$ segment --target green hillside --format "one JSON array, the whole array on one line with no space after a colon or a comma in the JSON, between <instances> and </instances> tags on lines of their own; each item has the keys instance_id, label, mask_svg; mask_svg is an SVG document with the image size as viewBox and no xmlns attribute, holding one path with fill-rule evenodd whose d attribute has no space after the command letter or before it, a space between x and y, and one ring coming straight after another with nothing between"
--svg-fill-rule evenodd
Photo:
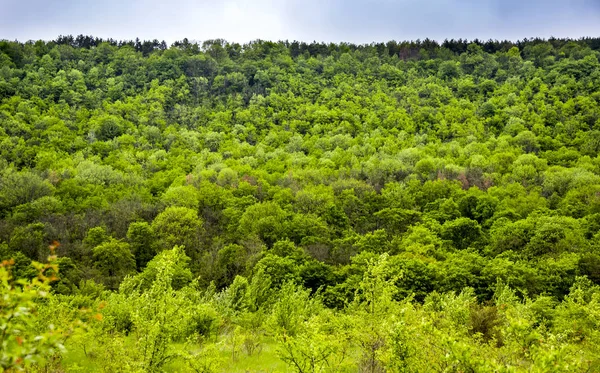
<instances>
[{"instance_id":1,"label":"green hillside","mask_svg":"<svg viewBox=\"0 0 600 373\"><path fill-rule=\"evenodd\" d=\"M244 45L217 40L203 42L116 41L83 36L62 36L51 42L0 41L0 261L0 371L50 372L600 372L600 38L503 41L432 40L364 45L257 41Z\"/></svg>"}]
</instances>

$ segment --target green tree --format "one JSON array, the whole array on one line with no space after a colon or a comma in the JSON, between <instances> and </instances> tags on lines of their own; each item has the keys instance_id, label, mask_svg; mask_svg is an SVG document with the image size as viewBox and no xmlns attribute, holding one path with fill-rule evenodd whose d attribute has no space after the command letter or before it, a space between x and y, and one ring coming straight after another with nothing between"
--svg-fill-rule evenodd
<instances>
[{"instance_id":1,"label":"green tree","mask_svg":"<svg viewBox=\"0 0 600 373\"><path fill-rule=\"evenodd\" d=\"M142 270L151 259L157 254L158 249L154 231L151 225L146 222L135 222L130 224L127 233L128 242L135 257L137 268L138 270Z\"/></svg>"},{"instance_id":2,"label":"green tree","mask_svg":"<svg viewBox=\"0 0 600 373\"><path fill-rule=\"evenodd\" d=\"M462 250L466 249L471 245L472 245L480 239L482 235L482 230L480 226L476 221L466 218L458 218L458 219L446 222L442 227L441 234L441 238L451 241L456 248Z\"/></svg>"},{"instance_id":3,"label":"green tree","mask_svg":"<svg viewBox=\"0 0 600 373\"><path fill-rule=\"evenodd\" d=\"M12 261L3 261L0 266L0 287L2 296L0 303L0 322L2 326L2 332L0 336L0 367L6 371L32 370L37 368L47 359L65 350L63 343L65 333L52 325L45 325L39 314L40 302L51 297L50 292L50 284L54 279L50 272L56 273L57 269L56 265L52 263L46 265L35 263L34 266L38 272L38 276L32 280L20 278L14 278L11 273L11 267Z\"/></svg>"},{"instance_id":4,"label":"green tree","mask_svg":"<svg viewBox=\"0 0 600 373\"><path fill-rule=\"evenodd\" d=\"M111 289L116 289L125 276L135 272L136 267L135 258L131 251L129 244L113 239L112 239L93 248L92 255L94 266L99 272L101 282Z\"/></svg>"},{"instance_id":5,"label":"green tree","mask_svg":"<svg viewBox=\"0 0 600 373\"><path fill-rule=\"evenodd\" d=\"M160 241L163 248L169 248L179 245L184 246L187 254L192 258L198 257L201 246L200 238L203 232L203 221L198 217L198 213L194 210L184 207L179 207L173 206L167 208L156 217L152 223L152 228Z\"/></svg>"}]
</instances>

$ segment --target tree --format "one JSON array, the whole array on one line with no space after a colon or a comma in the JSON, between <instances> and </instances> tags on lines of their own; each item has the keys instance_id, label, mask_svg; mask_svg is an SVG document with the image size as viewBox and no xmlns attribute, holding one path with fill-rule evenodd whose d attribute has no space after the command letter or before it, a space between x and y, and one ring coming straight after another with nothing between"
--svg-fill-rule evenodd
<instances>
[{"instance_id":1,"label":"tree","mask_svg":"<svg viewBox=\"0 0 600 373\"><path fill-rule=\"evenodd\" d=\"M42 197L50 195L54 192L54 188L50 183L31 171L17 172L11 169L3 171L0 177L0 214L5 215L13 207L30 202Z\"/></svg>"},{"instance_id":2,"label":"tree","mask_svg":"<svg viewBox=\"0 0 600 373\"><path fill-rule=\"evenodd\" d=\"M113 139L119 136L123 133L123 126L117 118L108 116L103 118L98 119L99 124L97 129L96 134L97 139L101 141L105 141Z\"/></svg>"},{"instance_id":3,"label":"tree","mask_svg":"<svg viewBox=\"0 0 600 373\"><path fill-rule=\"evenodd\" d=\"M452 61L445 61L440 64L439 69L438 76L440 76L440 78L448 80L449 79L458 78L460 75L460 65L458 62Z\"/></svg>"},{"instance_id":4,"label":"tree","mask_svg":"<svg viewBox=\"0 0 600 373\"><path fill-rule=\"evenodd\" d=\"M312 373L332 371L340 371L350 367L349 357L351 346L351 337L348 331L349 327L347 318L342 320L323 314L310 318L304 325L304 332L296 336L286 336L282 341L278 353L279 357L294 371L300 373Z\"/></svg>"},{"instance_id":5,"label":"tree","mask_svg":"<svg viewBox=\"0 0 600 373\"><path fill-rule=\"evenodd\" d=\"M218 287L222 288L231 283L237 275L242 275L246 268L246 263L248 255L246 249L240 245L233 244L231 245L227 245L218 252L217 264L217 268L221 273L221 277L219 278Z\"/></svg>"},{"instance_id":6,"label":"tree","mask_svg":"<svg viewBox=\"0 0 600 373\"><path fill-rule=\"evenodd\" d=\"M193 325L191 321L194 314L194 305L186 295L185 289L179 290L174 290L173 286L179 270L181 260L185 260L185 254L182 248L176 247L171 250L164 251L140 276L148 277L146 271L155 271L155 275L148 286L142 286L145 282L139 280L134 277L126 279L121 288L121 293L131 306L131 320L133 325L136 348L139 354L136 366L144 371L151 372L162 371L163 366L179 355L172 342L186 335L186 331Z\"/></svg>"},{"instance_id":7,"label":"tree","mask_svg":"<svg viewBox=\"0 0 600 373\"><path fill-rule=\"evenodd\" d=\"M443 239L450 240L457 249L462 250L467 248L478 240L479 240L482 235L482 230L480 226L476 221L466 218L460 218L446 222L442 227L441 236Z\"/></svg>"},{"instance_id":8,"label":"tree","mask_svg":"<svg viewBox=\"0 0 600 373\"><path fill-rule=\"evenodd\" d=\"M270 246L285 237L285 229L283 224L287 219L287 215L278 205L271 202L267 202L249 206L240 219L238 231L243 235L255 233L261 240Z\"/></svg>"},{"instance_id":9,"label":"tree","mask_svg":"<svg viewBox=\"0 0 600 373\"><path fill-rule=\"evenodd\" d=\"M135 257L137 269L142 270L146 265L157 253L158 249L155 234L153 228L146 222L135 222L130 224L127 233L127 238Z\"/></svg>"},{"instance_id":10,"label":"tree","mask_svg":"<svg viewBox=\"0 0 600 373\"><path fill-rule=\"evenodd\" d=\"M171 287L175 290L179 290L189 285L193 281L193 276L190 267L190 259L183 251L183 247L176 247L177 249L174 254L172 250L164 250L154 257L141 272L130 278L122 285L130 291L134 291L129 287L133 287L138 290L145 291L156 281L161 272L161 265L164 265L164 262L174 255L176 255L177 262L172 265L169 281Z\"/></svg>"},{"instance_id":11,"label":"tree","mask_svg":"<svg viewBox=\"0 0 600 373\"><path fill-rule=\"evenodd\" d=\"M50 274L58 271L51 257L51 263L45 265L38 263L33 263L39 275L32 280L12 277L11 270L12 261L3 261L0 265L0 290L1 294L0 307L0 321L2 328L0 335L0 366L3 370L10 371L30 370L53 355L64 351L63 340L64 336L63 332L52 325L46 326L38 314L40 306L40 301L50 298L50 284L55 278Z\"/></svg>"},{"instance_id":12,"label":"tree","mask_svg":"<svg viewBox=\"0 0 600 373\"><path fill-rule=\"evenodd\" d=\"M203 229L202 227L203 223L196 211L189 208L183 207L172 206L167 208L156 217L152 223L152 228L157 235L161 243L162 248L170 248L179 245L185 247L186 253L192 258L197 258L200 250L200 240Z\"/></svg>"},{"instance_id":13,"label":"tree","mask_svg":"<svg viewBox=\"0 0 600 373\"><path fill-rule=\"evenodd\" d=\"M93 248L98 246L110 240L111 238L104 227L99 226L99 227L90 228L87 233L86 237L83 239L83 243L88 247Z\"/></svg>"},{"instance_id":14,"label":"tree","mask_svg":"<svg viewBox=\"0 0 600 373\"><path fill-rule=\"evenodd\" d=\"M269 278L270 285L275 289L279 289L283 285L288 282L298 283L299 279L299 268L297 263L291 258L285 258L268 253L261 260L257 262L254 268L254 271L261 272Z\"/></svg>"},{"instance_id":15,"label":"tree","mask_svg":"<svg viewBox=\"0 0 600 373\"><path fill-rule=\"evenodd\" d=\"M362 370L373 373L382 371L384 367L381 358L382 354L388 347L387 342L390 329L388 316L393 313L397 306L393 300L396 290L394 283L398 278L390 278L389 257L386 253L367 262L367 267L362 279L357 288L356 295L353 303L350 307L352 314L353 327L352 332L353 338L359 349L361 355L359 361Z\"/></svg>"},{"instance_id":16,"label":"tree","mask_svg":"<svg viewBox=\"0 0 600 373\"><path fill-rule=\"evenodd\" d=\"M45 241L45 225L42 223L36 223L21 227L18 227L14 230L10 239L9 246L13 251L18 251L26 255L33 260L40 260L48 255L45 249L47 247Z\"/></svg>"},{"instance_id":17,"label":"tree","mask_svg":"<svg viewBox=\"0 0 600 373\"><path fill-rule=\"evenodd\" d=\"M313 314L317 311L320 305L316 299L309 297L311 292L289 281L282 285L278 293L277 301L274 303L269 321L274 332L280 335L285 339L288 335L292 337L299 333L304 322Z\"/></svg>"},{"instance_id":18,"label":"tree","mask_svg":"<svg viewBox=\"0 0 600 373\"><path fill-rule=\"evenodd\" d=\"M92 255L94 266L99 272L100 277L99 280L111 289L116 289L125 276L134 272L136 268L135 258L131 251L129 244L113 239L112 239L93 248Z\"/></svg>"}]
</instances>

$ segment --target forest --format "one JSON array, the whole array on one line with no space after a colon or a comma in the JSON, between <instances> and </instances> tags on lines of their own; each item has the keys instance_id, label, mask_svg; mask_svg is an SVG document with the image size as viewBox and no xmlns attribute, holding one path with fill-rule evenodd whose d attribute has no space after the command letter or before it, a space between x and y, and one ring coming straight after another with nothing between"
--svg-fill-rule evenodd
<instances>
[{"instance_id":1,"label":"forest","mask_svg":"<svg viewBox=\"0 0 600 373\"><path fill-rule=\"evenodd\" d=\"M600 38L499 41L459 40L374 43L369 45L256 41L243 45L222 40L165 42L107 40L82 35L62 36L52 41L0 41L0 371L11 372L401 372L600 372Z\"/></svg>"}]
</instances>

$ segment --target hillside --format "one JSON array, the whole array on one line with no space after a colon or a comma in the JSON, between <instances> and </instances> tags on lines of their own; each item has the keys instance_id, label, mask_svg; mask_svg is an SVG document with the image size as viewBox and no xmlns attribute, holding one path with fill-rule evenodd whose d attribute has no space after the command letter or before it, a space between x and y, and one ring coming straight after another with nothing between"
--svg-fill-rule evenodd
<instances>
[{"instance_id":1,"label":"hillside","mask_svg":"<svg viewBox=\"0 0 600 373\"><path fill-rule=\"evenodd\" d=\"M418 372L511 371L597 372L600 362L600 38L503 41L391 42L367 45L256 41L245 45L216 40L202 42L114 41L84 36L62 37L50 42L0 42L0 253L3 294L33 311L15 316L6 302L0 320L9 325L16 317L25 323L0 338L16 348L4 348L0 360L2 369L25 364L31 371L177 371ZM12 282L11 276L35 283L30 297L18 293L29 287ZM42 360L23 358L28 347ZM33 281L40 269L49 276ZM34 336L44 335L45 350Z\"/></svg>"}]
</instances>

